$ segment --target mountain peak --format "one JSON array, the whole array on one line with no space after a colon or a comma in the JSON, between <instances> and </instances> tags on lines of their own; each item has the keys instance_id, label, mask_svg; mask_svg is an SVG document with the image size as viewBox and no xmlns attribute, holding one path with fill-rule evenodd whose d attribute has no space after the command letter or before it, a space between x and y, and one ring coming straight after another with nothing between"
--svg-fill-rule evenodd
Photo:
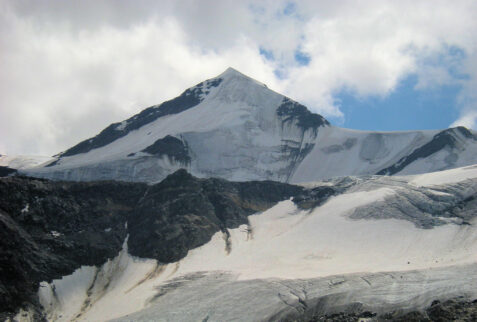
<instances>
[{"instance_id":1,"label":"mountain peak","mask_svg":"<svg viewBox=\"0 0 477 322\"><path fill-rule=\"evenodd\" d=\"M27 173L49 178L76 180L88 180L111 179L133 181L158 182L182 167L197 177L208 177L213 176L236 181L269 179L288 182L298 182L319 180L336 176L382 173L393 174L413 174L429 170L435 170L467 165L475 159L473 152L477 147L477 134L464 128L458 128L441 131L393 133L358 132L331 127L329 122L320 115L312 112L303 105L271 89L229 66L223 73L187 89L179 96L163 103L149 107L126 120L108 126L96 136L79 143L66 151L49 164L32 170Z\"/></svg>"},{"instance_id":2,"label":"mountain peak","mask_svg":"<svg viewBox=\"0 0 477 322\"><path fill-rule=\"evenodd\" d=\"M239 71L231 67L228 67L225 71L215 78L220 78L224 80L233 79L239 79L244 80L251 81L258 85L267 87L266 86L266 85L262 83L247 75L246 75Z\"/></svg>"},{"instance_id":3,"label":"mountain peak","mask_svg":"<svg viewBox=\"0 0 477 322\"><path fill-rule=\"evenodd\" d=\"M223 77L231 75L236 75L247 76L232 67L228 67L219 77Z\"/></svg>"}]
</instances>

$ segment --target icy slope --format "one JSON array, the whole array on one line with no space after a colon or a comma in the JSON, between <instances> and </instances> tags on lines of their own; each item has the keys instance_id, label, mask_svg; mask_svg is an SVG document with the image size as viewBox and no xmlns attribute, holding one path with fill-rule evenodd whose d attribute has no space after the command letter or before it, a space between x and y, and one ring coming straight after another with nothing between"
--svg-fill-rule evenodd
<instances>
[{"instance_id":1,"label":"icy slope","mask_svg":"<svg viewBox=\"0 0 477 322\"><path fill-rule=\"evenodd\" d=\"M127 241L117 258L100 267L84 267L63 279L43 284L39 291L40 300L52 320L104 320L117 318L121 321L137 320L188 321L206 320L211 321L235 320L244 321L276 320L287 317L303 318L312 314L351 310L370 310L379 314L392 311L422 309L434 300L460 296L477 298L477 201L477 166L463 168L418 176L350 178L307 185L319 193L323 187L346 189L315 208L306 208L306 200L284 201L265 211L248 217L248 225L216 233L210 242L189 252L182 260L168 264L128 256Z\"/></svg>"},{"instance_id":2,"label":"icy slope","mask_svg":"<svg viewBox=\"0 0 477 322\"><path fill-rule=\"evenodd\" d=\"M263 85L231 69L229 69L216 78L200 84L188 90L174 100L175 108L167 113L161 113L163 106L149 108L130 119L109 127L96 137L82 143L64 153L60 159L49 166L36 169L29 172L36 175L63 179L86 180L111 178L134 181L158 181L179 168L186 168L194 174L200 176L217 176L234 180L243 180L271 178L281 181L286 181L299 160L309 151L309 142L315 139L320 128L329 124L321 116L312 114L303 106L284 97L270 90ZM196 105L183 107L183 97L192 97ZM178 157L174 151L182 151L186 157ZM86 146L89 141L92 146Z\"/></svg>"},{"instance_id":3,"label":"icy slope","mask_svg":"<svg viewBox=\"0 0 477 322\"><path fill-rule=\"evenodd\" d=\"M58 159L46 165L23 170L27 174L46 178L85 181L103 179L115 179L131 181L158 182L179 168L184 168L198 177L217 177L240 181L268 179L285 182L302 182L338 176L372 174L409 174L429 172L477 163L477 135L463 127L439 131L379 132L356 131L333 127L321 115L310 113L306 107L269 89L264 85L230 68L222 74L188 89L176 98L145 110L125 121L112 124L95 137L82 142L62 153Z\"/></svg>"},{"instance_id":4,"label":"icy slope","mask_svg":"<svg viewBox=\"0 0 477 322\"><path fill-rule=\"evenodd\" d=\"M376 132L356 131L333 127L329 127L320 131L313 150L306 156L293 175L291 182L303 182L346 175L381 174L392 175L415 174L438 171L472 164L476 162L477 154L477 147L476 134L462 127L454 128L441 131Z\"/></svg>"}]
</instances>

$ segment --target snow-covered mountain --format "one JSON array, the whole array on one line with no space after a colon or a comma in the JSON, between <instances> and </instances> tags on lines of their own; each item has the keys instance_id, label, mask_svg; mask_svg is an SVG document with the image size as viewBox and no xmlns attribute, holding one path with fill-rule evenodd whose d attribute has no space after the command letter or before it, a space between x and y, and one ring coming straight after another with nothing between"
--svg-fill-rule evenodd
<instances>
[{"instance_id":1,"label":"snow-covered mountain","mask_svg":"<svg viewBox=\"0 0 477 322\"><path fill-rule=\"evenodd\" d=\"M477 133L462 127L437 131L369 132L338 128L300 104L273 91L231 68L222 74L188 89L175 99L147 109L125 121L111 125L96 136L82 142L51 159L0 156L0 228L0 320L13 321L281 321L410 321L475 320L477 313ZM35 177L72 180L68 181L47 180ZM15 170L33 177L15 175ZM122 181L94 181L102 179L118 179Z\"/></svg>"},{"instance_id":2,"label":"snow-covered mountain","mask_svg":"<svg viewBox=\"0 0 477 322\"><path fill-rule=\"evenodd\" d=\"M215 179L196 179L181 170L157 185L122 183L115 189L124 195L101 203L101 198L115 195L108 183L77 184L53 183L29 182L25 179L5 178L5 189L24 189L25 193L15 195L16 207L24 213L22 239L48 244L57 253L45 254L23 244L16 256L21 259L28 253L27 263L44 263L39 258L55 255L59 261L48 263L39 276L59 273L58 268L75 261L77 269L61 276L42 281L36 294L46 316L51 321L290 321L308 321L339 312L354 315L353 319L337 318L331 321L358 321L358 317L402 321L421 321L435 313L439 322L448 314L438 302L458 297L459 317L471 319L477 308L471 301L477 297L477 198L477 166L472 166L415 176L383 176L349 177L318 182L301 187L268 182L232 183ZM74 219L68 208L85 215L89 206L95 208L95 203L105 208L96 215L79 217L75 226L62 224L54 205ZM99 265L77 263L98 261L105 251L103 245L108 239L118 254ZM41 228L28 226L28 214L40 217L49 210L52 214L39 220L48 237L41 235ZM37 195L45 195L45 189L50 192L46 202L23 204ZM210 234L209 241L194 246L190 242L205 235ZM211 229L215 220L213 212L222 224ZM31 317L35 312L31 310L17 316ZM68 251L68 247L79 247L78 253ZM472 306L475 311L464 311L465 304ZM262 208L256 213L242 211ZM121 250L118 236L124 237ZM85 237L98 241L91 245ZM73 202L80 195L79 204Z\"/></svg>"},{"instance_id":3,"label":"snow-covered mountain","mask_svg":"<svg viewBox=\"0 0 477 322\"><path fill-rule=\"evenodd\" d=\"M150 107L123 122L112 124L96 136L80 143L60 154L58 158L49 164L22 170L26 174L47 178L83 181L103 179L115 179L127 181L158 182L181 167L198 177L217 177L239 181L267 179L294 183L348 175L389 174L413 174L446 169L477 163L477 136L474 132L462 127L438 131L373 132L349 130L332 126L320 115L311 113L306 107L269 89L264 85L230 68L217 77L203 82L187 90L178 97L159 105Z\"/></svg>"}]
</instances>

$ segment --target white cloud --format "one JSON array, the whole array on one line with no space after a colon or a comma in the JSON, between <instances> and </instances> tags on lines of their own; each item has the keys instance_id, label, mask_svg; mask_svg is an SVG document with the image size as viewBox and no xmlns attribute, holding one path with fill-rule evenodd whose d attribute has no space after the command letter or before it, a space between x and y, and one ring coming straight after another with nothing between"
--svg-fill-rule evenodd
<instances>
[{"instance_id":1,"label":"white cloud","mask_svg":"<svg viewBox=\"0 0 477 322\"><path fill-rule=\"evenodd\" d=\"M477 3L473 1L339 1L300 1L295 5L288 1L153 1L89 1L73 2L52 0L47 2L0 0L0 119L0 153L34 153L53 154L95 134L110 123L124 119L146 107L174 97L189 86L220 73L228 66L232 66L283 93L306 104L312 109L327 116L344 117L333 95L344 89L362 97L373 95L386 96L395 89L399 81L413 73L418 75L417 90L444 84L460 84L463 89L460 95L461 121L469 123L477 109L473 92L477 76L475 65L477 45L474 33L476 29ZM294 59L297 48L310 56L310 63L304 67ZM466 54L456 60L448 49L456 47ZM260 47L270 51L274 59L269 61L259 54ZM455 70L468 76L463 78L453 75ZM283 77L278 78L274 72L279 70Z\"/></svg>"},{"instance_id":2,"label":"white cloud","mask_svg":"<svg viewBox=\"0 0 477 322\"><path fill-rule=\"evenodd\" d=\"M477 24L473 18L477 12L476 2L459 2L449 6L444 2L403 1L395 2L380 1L352 2L337 1L330 5L310 1L307 11L323 13L311 18L304 27L305 37L303 48L312 58L312 64L306 68L306 77L300 77L301 70L297 70L296 75L290 86L302 89L302 99L307 100L312 94L317 84L323 84L333 91L345 88L361 96L372 95L386 95L394 89L400 80L412 73L416 73L423 78L418 85L421 89L437 82L450 82L446 64L432 67L422 63L429 57L440 55L448 55L448 46L456 46L470 52L475 50L476 38L470 34L468 30L477 30Z\"/></svg>"},{"instance_id":3,"label":"white cloud","mask_svg":"<svg viewBox=\"0 0 477 322\"><path fill-rule=\"evenodd\" d=\"M460 109L460 115L458 119L451 124L451 126L465 126L470 128L477 129L477 58L477 51L474 51L473 54L468 57L461 69L466 72L470 76L467 80L463 82L463 88L458 98L458 101Z\"/></svg>"},{"instance_id":4,"label":"white cloud","mask_svg":"<svg viewBox=\"0 0 477 322\"><path fill-rule=\"evenodd\" d=\"M457 120L451 124L451 127L462 126L469 128L473 128L475 129L477 122L477 111L473 110L468 110L470 111L466 111L461 117Z\"/></svg>"},{"instance_id":5,"label":"white cloud","mask_svg":"<svg viewBox=\"0 0 477 322\"><path fill-rule=\"evenodd\" d=\"M186 88L223 71L231 63L241 70L254 74L261 79L271 78L274 70L263 63L263 59L255 50L256 46L242 37L236 40L235 44L219 53L189 45L188 40L175 19L169 18L158 21L154 18L126 29L119 29L105 26L93 31L84 29L74 35L58 30L35 30L31 24L14 16L10 16L3 21L14 34L1 45L11 51L3 53L0 63L2 88L0 118L0 150L10 153L55 153L95 134L110 123L126 118L148 106L153 105L176 96Z\"/></svg>"}]
</instances>

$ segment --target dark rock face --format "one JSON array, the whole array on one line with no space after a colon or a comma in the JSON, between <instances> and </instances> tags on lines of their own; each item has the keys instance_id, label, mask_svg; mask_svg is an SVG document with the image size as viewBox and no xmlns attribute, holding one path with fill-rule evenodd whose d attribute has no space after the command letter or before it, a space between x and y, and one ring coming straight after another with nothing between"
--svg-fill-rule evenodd
<instances>
[{"instance_id":1,"label":"dark rock face","mask_svg":"<svg viewBox=\"0 0 477 322\"><path fill-rule=\"evenodd\" d=\"M281 152L289 164L284 171L287 175L286 182L291 177L295 169L312 150L314 147L314 143L308 143L304 141L305 133L310 130L313 137L316 137L318 133L318 128L321 126L329 125L329 122L320 115L312 113L304 106L290 99L285 97L279 106L276 111L277 115L281 120L282 124L282 128L288 124L295 124L301 129L301 137L297 140L282 140Z\"/></svg>"},{"instance_id":2,"label":"dark rock face","mask_svg":"<svg viewBox=\"0 0 477 322\"><path fill-rule=\"evenodd\" d=\"M1 166L0 167L0 177L4 177L17 173L17 170L9 167Z\"/></svg>"},{"instance_id":3,"label":"dark rock face","mask_svg":"<svg viewBox=\"0 0 477 322\"><path fill-rule=\"evenodd\" d=\"M323 186L318 187L314 188L306 194L301 195L294 198L294 202L302 209L312 209L317 207L324 203L328 198L338 193L337 189L333 187Z\"/></svg>"},{"instance_id":4,"label":"dark rock face","mask_svg":"<svg viewBox=\"0 0 477 322\"><path fill-rule=\"evenodd\" d=\"M361 320L368 321L372 319L377 314L366 311L362 313L345 313L343 312L325 315L321 316L314 317L308 322L316 322L320 321L329 322L357 322Z\"/></svg>"},{"instance_id":5,"label":"dark rock face","mask_svg":"<svg viewBox=\"0 0 477 322\"><path fill-rule=\"evenodd\" d=\"M22 305L25 300L32 302L38 305L33 293L38 285L32 279L32 268L40 266L39 256L31 256L41 251L28 234L22 229L4 212L0 209L0 228L2 236L0 243L0 316L2 320L7 318L7 312L13 313L16 309ZM43 252L44 257L48 258Z\"/></svg>"},{"instance_id":6,"label":"dark rock face","mask_svg":"<svg viewBox=\"0 0 477 322\"><path fill-rule=\"evenodd\" d=\"M290 140L282 140L281 152L282 152L284 159L288 161L288 166L282 170L287 176L286 181L288 181L294 172L296 168L312 150L315 144L311 143L303 143L303 137L302 141L298 142Z\"/></svg>"},{"instance_id":7,"label":"dark rock face","mask_svg":"<svg viewBox=\"0 0 477 322\"><path fill-rule=\"evenodd\" d=\"M477 299L471 302L460 299L452 299L442 303L438 301L434 301L430 307L426 311L427 315L431 321L454 321L458 320L465 321L477 321Z\"/></svg>"},{"instance_id":8,"label":"dark rock face","mask_svg":"<svg viewBox=\"0 0 477 322\"><path fill-rule=\"evenodd\" d=\"M188 250L206 244L216 232L223 231L226 237L228 233L225 228L235 228L242 224L248 224L247 216L257 212L265 210L279 201L287 199L303 192L303 188L296 186L267 181L235 183L219 179L198 179L193 177L184 170L179 170L160 183L151 187L130 216L128 223L130 236L128 244L130 253L135 256L153 258L165 263L176 261L186 256Z\"/></svg>"},{"instance_id":9,"label":"dark rock face","mask_svg":"<svg viewBox=\"0 0 477 322\"><path fill-rule=\"evenodd\" d=\"M309 130L313 130L315 137L317 134L317 129L321 126L329 125L329 122L319 114L315 114L311 112L303 105L291 100L288 98L284 98L281 104L277 109L277 115L282 118L282 123L285 124L285 123L297 121L297 125L305 132Z\"/></svg>"},{"instance_id":10,"label":"dark rock face","mask_svg":"<svg viewBox=\"0 0 477 322\"><path fill-rule=\"evenodd\" d=\"M36 305L36 293L39 283L44 280L50 280L70 274L82 265L101 265L108 259L117 255L127 234L124 226L127 216L147 187L145 184L135 184L111 182L87 183L73 183L57 182L19 177L11 177L0 180L0 312L13 312L19 307L28 303Z\"/></svg>"},{"instance_id":11,"label":"dark rock face","mask_svg":"<svg viewBox=\"0 0 477 322\"><path fill-rule=\"evenodd\" d=\"M154 143L141 151L154 155L161 156L165 155L174 160L183 164L188 164L191 162L191 158L189 155L189 151L186 143L175 137L168 135L163 138L156 141Z\"/></svg>"},{"instance_id":12,"label":"dark rock face","mask_svg":"<svg viewBox=\"0 0 477 322\"><path fill-rule=\"evenodd\" d=\"M463 136L468 139L476 139L470 131L464 127L460 126L461 127L452 128L442 131L435 135L431 141L416 149L410 154L400 159L398 162L387 168L383 169L376 173L378 175L393 175L397 173L403 169L411 163L421 158L425 158L447 147L449 148L453 148L457 146L458 142L456 135L459 134Z\"/></svg>"},{"instance_id":13,"label":"dark rock face","mask_svg":"<svg viewBox=\"0 0 477 322\"><path fill-rule=\"evenodd\" d=\"M335 180L332 185L323 185L319 186L309 189L304 190L302 194L297 195L293 198L293 202L301 209L313 209L320 206L325 202L332 196L334 196L343 193L351 187L358 183L349 177L346 177Z\"/></svg>"},{"instance_id":14,"label":"dark rock face","mask_svg":"<svg viewBox=\"0 0 477 322\"><path fill-rule=\"evenodd\" d=\"M153 258L165 263L176 261L187 255L188 250L206 244L216 232L221 231L227 236L227 228L234 228L247 223L247 216L273 206L276 202L304 193L304 189L297 186L273 182L253 182L235 183L217 179L196 179L183 170L179 170L160 183L152 186L140 183L129 183L108 181L83 183L79 182L61 182L15 176L0 179L0 317L12 314L20 307L31 306L41 311L35 294L41 281L48 281L68 275L83 265L101 265L118 254L127 235L129 251L132 255L148 258Z\"/></svg>"},{"instance_id":15,"label":"dark rock face","mask_svg":"<svg viewBox=\"0 0 477 322\"><path fill-rule=\"evenodd\" d=\"M180 113L197 105L203 100L203 95L207 95L213 87L218 87L223 80L219 78L200 83L192 88L188 89L179 96L173 99L158 105L147 108L138 114L124 121L126 123L113 123L106 128L95 137L82 142L62 153L61 156L70 156L90 151L90 150L104 146L128 134L128 133L156 120L161 117L167 115Z\"/></svg>"},{"instance_id":16,"label":"dark rock face","mask_svg":"<svg viewBox=\"0 0 477 322\"><path fill-rule=\"evenodd\" d=\"M355 322L365 319L370 322L379 321L408 322L435 322L458 321L477 321L477 300L470 301L460 298L448 300L442 303L436 300L424 311L414 311L406 313L398 312L390 312L382 314L373 313L368 311L355 313L346 313L342 312L333 314L317 316L312 317L308 322L316 322L320 321L333 322L340 322L344 321Z\"/></svg>"}]
</instances>

